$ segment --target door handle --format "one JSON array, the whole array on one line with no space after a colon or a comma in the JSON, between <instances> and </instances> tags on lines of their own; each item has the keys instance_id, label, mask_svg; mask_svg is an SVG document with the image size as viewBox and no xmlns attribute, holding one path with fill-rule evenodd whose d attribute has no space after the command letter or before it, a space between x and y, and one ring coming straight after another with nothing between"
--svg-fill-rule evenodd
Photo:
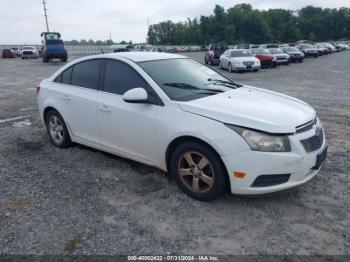
<instances>
[{"instance_id":1,"label":"door handle","mask_svg":"<svg viewBox=\"0 0 350 262\"><path fill-rule=\"evenodd\" d=\"M63 100L70 101L70 99L69 95L63 95L62 98Z\"/></svg>"},{"instance_id":2,"label":"door handle","mask_svg":"<svg viewBox=\"0 0 350 262\"><path fill-rule=\"evenodd\" d=\"M111 110L108 106L104 105L103 105L99 107L99 110L103 112L107 112L107 113L111 112Z\"/></svg>"}]
</instances>

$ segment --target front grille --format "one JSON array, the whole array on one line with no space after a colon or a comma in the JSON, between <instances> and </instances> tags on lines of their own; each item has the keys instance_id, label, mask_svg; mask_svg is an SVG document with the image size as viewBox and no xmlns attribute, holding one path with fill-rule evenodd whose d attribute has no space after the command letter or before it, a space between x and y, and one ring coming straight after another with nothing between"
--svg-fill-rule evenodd
<instances>
[{"instance_id":1,"label":"front grille","mask_svg":"<svg viewBox=\"0 0 350 262\"><path fill-rule=\"evenodd\" d=\"M33 52L31 51L24 51L23 54L26 55L33 55Z\"/></svg>"},{"instance_id":2,"label":"front grille","mask_svg":"<svg viewBox=\"0 0 350 262\"><path fill-rule=\"evenodd\" d=\"M243 62L243 64L249 66L249 65L253 65L256 63L252 61L245 61L247 62Z\"/></svg>"},{"instance_id":3,"label":"front grille","mask_svg":"<svg viewBox=\"0 0 350 262\"><path fill-rule=\"evenodd\" d=\"M319 133L312 137L304 140L301 140L301 142L306 152L312 152L317 150L321 148L324 140L324 136L323 131L324 130L320 129Z\"/></svg>"},{"instance_id":4,"label":"front grille","mask_svg":"<svg viewBox=\"0 0 350 262\"><path fill-rule=\"evenodd\" d=\"M274 175L261 175L255 179L254 183L253 181L252 187L266 187L278 185L288 182L289 178L290 178L291 174L278 174Z\"/></svg>"}]
</instances>

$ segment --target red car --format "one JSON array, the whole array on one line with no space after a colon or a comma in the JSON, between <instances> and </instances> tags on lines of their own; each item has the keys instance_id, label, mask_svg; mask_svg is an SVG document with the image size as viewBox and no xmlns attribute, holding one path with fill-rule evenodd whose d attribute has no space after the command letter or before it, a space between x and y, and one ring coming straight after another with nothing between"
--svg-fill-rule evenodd
<instances>
[{"instance_id":1,"label":"red car","mask_svg":"<svg viewBox=\"0 0 350 262\"><path fill-rule=\"evenodd\" d=\"M277 60L275 56L271 54L271 53L269 50L261 48L256 48L252 49L251 50L254 55L255 53L256 58L257 58L260 60L261 64L261 68L275 68L277 65Z\"/></svg>"},{"instance_id":2,"label":"red car","mask_svg":"<svg viewBox=\"0 0 350 262\"><path fill-rule=\"evenodd\" d=\"M2 58L15 58L16 56L14 52L10 49L3 49L2 54Z\"/></svg>"},{"instance_id":3,"label":"red car","mask_svg":"<svg viewBox=\"0 0 350 262\"><path fill-rule=\"evenodd\" d=\"M210 51L206 52L204 59L205 64L210 64L211 66L216 65L218 65L220 62L220 57L228 48L229 47L225 44L221 43L217 44L213 44L209 45L209 50Z\"/></svg>"}]
</instances>

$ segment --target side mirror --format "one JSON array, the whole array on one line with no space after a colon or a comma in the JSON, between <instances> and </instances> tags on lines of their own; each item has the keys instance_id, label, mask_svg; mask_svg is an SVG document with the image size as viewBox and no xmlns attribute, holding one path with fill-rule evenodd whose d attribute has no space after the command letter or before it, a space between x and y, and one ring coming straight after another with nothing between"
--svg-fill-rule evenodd
<instances>
[{"instance_id":1,"label":"side mirror","mask_svg":"<svg viewBox=\"0 0 350 262\"><path fill-rule=\"evenodd\" d=\"M133 88L124 93L122 97L125 102L130 103L148 103L149 101L147 91L143 88Z\"/></svg>"}]
</instances>

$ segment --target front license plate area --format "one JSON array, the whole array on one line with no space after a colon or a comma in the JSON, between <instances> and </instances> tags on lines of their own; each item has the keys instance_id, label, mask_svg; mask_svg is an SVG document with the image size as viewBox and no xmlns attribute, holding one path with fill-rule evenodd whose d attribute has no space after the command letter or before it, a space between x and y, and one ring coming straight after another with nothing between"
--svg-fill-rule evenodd
<instances>
[{"instance_id":1,"label":"front license plate area","mask_svg":"<svg viewBox=\"0 0 350 262\"><path fill-rule=\"evenodd\" d=\"M317 155L316 162L315 166L311 169L318 170L321 166L321 164L326 160L328 148L327 146L321 153Z\"/></svg>"}]
</instances>

